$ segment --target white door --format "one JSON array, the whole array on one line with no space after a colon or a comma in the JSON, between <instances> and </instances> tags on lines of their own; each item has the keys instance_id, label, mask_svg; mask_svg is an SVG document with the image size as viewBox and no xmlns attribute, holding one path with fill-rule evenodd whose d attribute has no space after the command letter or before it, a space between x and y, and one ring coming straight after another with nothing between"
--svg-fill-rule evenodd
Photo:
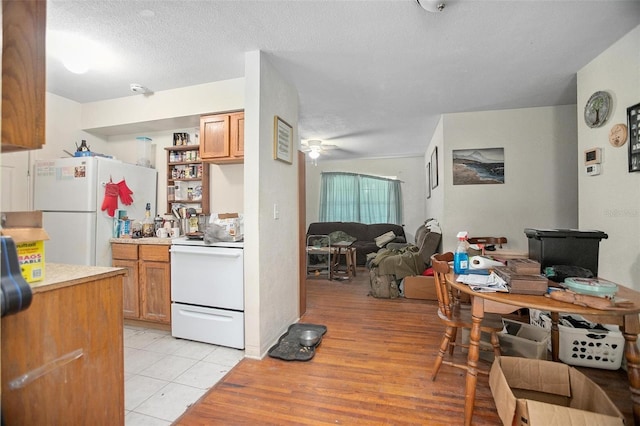
<instances>
[{"instance_id":1,"label":"white door","mask_svg":"<svg viewBox=\"0 0 640 426\"><path fill-rule=\"evenodd\" d=\"M95 211L96 197L95 184L96 174L95 159L88 157L81 157L50 160L38 160L35 165L34 198L34 209L45 211L70 211L81 212Z\"/></svg>"},{"instance_id":2,"label":"white door","mask_svg":"<svg viewBox=\"0 0 640 426\"><path fill-rule=\"evenodd\" d=\"M50 238L45 244L45 256L46 262L71 264L78 265L95 265L95 247L96 213L70 212L43 212L43 225Z\"/></svg>"}]
</instances>

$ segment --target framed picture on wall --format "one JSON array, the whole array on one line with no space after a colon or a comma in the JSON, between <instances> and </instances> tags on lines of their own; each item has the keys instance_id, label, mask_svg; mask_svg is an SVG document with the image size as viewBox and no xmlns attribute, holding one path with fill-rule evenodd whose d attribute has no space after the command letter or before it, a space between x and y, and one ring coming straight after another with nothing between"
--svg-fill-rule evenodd
<instances>
[{"instance_id":1,"label":"framed picture on wall","mask_svg":"<svg viewBox=\"0 0 640 426\"><path fill-rule=\"evenodd\" d=\"M427 189L427 199L431 198L431 162L427 163L426 171Z\"/></svg>"},{"instance_id":2,"label":"framed picture on wall","mask_svg":"<svg viewBox=\"0 0 640 426\"><path fill-rule=\"evenodd\" d=\"M627 108L628 134L629 138L628 159L628 172L640 172L640 103Z\"/></svg>"},{"instance_id":3,"label":"framed picture on wall","mask_svg":"<svg viewBox=\"0 0 640 426\"><path fill-rule=\"evenodd\" d=\"M292 164L293 158L293 135L292 126L276 115L274 118L274 159L290 164Z\"/></svg>"},{"instance_id":4,"label":"framed picture on wall","mask_svg":"<svg viewBox=\"0 0 640 426\"><path fill-rule=\"evenodd\" d=\"M453 185L490 184L504 184L505 180L504 171L505 167L504 148L477 148L473 149L453 150L452 155Z\"/></svg>"},{"instance_id":5,"label":"framed picture on wall","mask_svg":"<svg viewBox=\"0 0 640 426\"><path fill-rule=\"evenodd\" d=\"M438 185L438 150L436 145L431 155L431 162L430 160L431 168L431 174L430 172L431 180L431 188L435 189Z\"/></svg>"}]
</instances>

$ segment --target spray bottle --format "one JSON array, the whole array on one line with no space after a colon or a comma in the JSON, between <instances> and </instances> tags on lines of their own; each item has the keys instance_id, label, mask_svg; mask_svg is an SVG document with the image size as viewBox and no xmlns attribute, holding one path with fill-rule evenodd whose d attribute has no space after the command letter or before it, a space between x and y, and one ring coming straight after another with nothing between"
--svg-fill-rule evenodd
<instances>
[{"instance_id":1,"label":"spray bottle","mask_svg":"<svg viewBox=\"0 0 640 426\"><path fill-rule=\"evenodd\" d=\"M468 235L467 231L462 231L457 234L458 241L458 245L454 254L454 272L457 274L467 274L469 267L469 259L467 251L467 242L466 242Z\"/></svg>"}]
</instances>

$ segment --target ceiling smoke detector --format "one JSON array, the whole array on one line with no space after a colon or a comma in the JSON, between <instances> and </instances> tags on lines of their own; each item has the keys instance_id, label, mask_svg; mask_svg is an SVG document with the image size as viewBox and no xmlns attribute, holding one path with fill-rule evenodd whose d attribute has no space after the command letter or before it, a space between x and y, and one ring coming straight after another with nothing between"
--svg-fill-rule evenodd
<instances>
[{"instance_id":1,"label":"ceiling smoke detector","mask_svg":"<svg viewBox=\"0 0 640 426\"><path fill-rule=\"evenodd\" d=\"M435 13L443 11L446 5L444 0L416 0L419 5L424 9L429 12Z\"/></svg>"},{"instance_id":2,"label":"ceiling smoke detector","mask_svg":"<svg viewBox=\"0 0 640 426\"><path fill-rule=\"evenodd\" d=\"M130 90L135 93L145 94L149 94L150 92L151 91L147 88L139 84L135 83L131 83L130 86Z\"/></svg>"}]
</instances>

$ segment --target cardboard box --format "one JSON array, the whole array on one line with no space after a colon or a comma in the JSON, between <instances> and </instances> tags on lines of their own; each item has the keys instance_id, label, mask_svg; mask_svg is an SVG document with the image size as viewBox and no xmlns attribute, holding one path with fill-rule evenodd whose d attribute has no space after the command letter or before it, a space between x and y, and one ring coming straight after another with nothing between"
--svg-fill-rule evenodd
<instances>
[{"instance_id":1,"label":"cardboard box","mask_svg":"<svg viewBox=\"0 0 640 426\"><path fill-rule=\"evenodd\" d=\"M438 301L435 285L435 278L432 276L408 276L404 278L404 298L431 300Z\"/></svg>"},{"instance_id":2,"label":"cardboard box","mask_svg":"<svg viewBox=\"0 0 640 426\"><path fill-rule=\"evenodd\" d=\"M44 241L50 238L42 226L42 211L32 211L30 212L10 212L2 213L2 229L0 233L3 236L8 236L12 238L16 246L19 262L24 279L29 283L40 281L44 279L45 275L45 258Z\"/></svg>"},{"instance_id":3,"label":"cardboard box","mask_svg":"<svg viewBox=\"0 0 640 426\"><path fill-rule=\"evenodd\" d=\"M573 367L556 362L514 357L497 357L493 364L489 376L489 383L499 416L504 425L541 426L556 425L586 426L591 425L620 426L624 425L624 417L604 391L599 386Z\"/></svg>"}]
</instances>

